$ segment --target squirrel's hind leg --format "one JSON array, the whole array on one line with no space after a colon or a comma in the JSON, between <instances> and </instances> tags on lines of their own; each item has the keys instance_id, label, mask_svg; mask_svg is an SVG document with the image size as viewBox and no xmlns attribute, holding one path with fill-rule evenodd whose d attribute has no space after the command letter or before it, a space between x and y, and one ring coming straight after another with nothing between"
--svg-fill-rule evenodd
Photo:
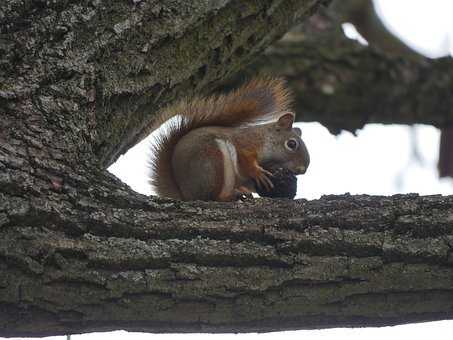
<instances>
[{"instance_id":1,"label":"squirrel's hind leg","mask_svg":"<svg viewBox=\"0 0 453 340\"><path fill-rule=\"evenodd\" d=\"M175 178L184 200L199 200L232 201L237 200L235 193L236 176L234 168L235 164L231 162L230 153L228 142L210 136L206 134L187 134L177 145L173 157L173 170Z\"/></svg>"},{"instance_id":2,"label":"squirrel's hind leg","mask_svg":"<svg viewBox=\"0 0 453 340\"><path fill-rule=\"evenodd\" d=\"M195 200L202 200L207 201L212 200L216 200L216 196L220 193L223 183L222 174L223 170L215 159L221 160L222 155L219 151L207 144L193 147L190 149L184 148L179 156L176 152L173 160L177 162L174 168L175 177L184 200L190 201ZM205 157L206 153L211 156Z\"/></svg>"}]
</instances>

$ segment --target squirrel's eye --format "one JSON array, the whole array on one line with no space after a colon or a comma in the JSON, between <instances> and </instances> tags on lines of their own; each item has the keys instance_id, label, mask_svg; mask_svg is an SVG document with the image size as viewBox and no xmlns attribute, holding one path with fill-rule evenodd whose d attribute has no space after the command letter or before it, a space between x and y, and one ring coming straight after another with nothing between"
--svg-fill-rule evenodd
<instances>
[{"instance_id":1,"label":"squirrel's eye","mask_svg":"<svg viewBox=\"0 0 453 340\"><path fill-rule=\"evenodd\" d=\"M297 141L293 139L290 139L286 141L285 145L288 150L293 151L297 149L298 145Z\"/></svg>"}]
</instances>

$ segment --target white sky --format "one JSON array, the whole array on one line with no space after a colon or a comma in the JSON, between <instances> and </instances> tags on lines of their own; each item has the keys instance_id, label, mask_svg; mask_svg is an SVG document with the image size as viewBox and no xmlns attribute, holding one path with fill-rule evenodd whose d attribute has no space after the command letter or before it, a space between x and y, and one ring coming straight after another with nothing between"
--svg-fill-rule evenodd
<instances>
[{"instance_id":1,"label":"white sky","mask_svg":"<svg viewBox=\"0 0 453 340\"><path fill-rule=\"evenodd\" d=\"M311 199L326 194L356 193L381 194L387 195L394 193L417 192L424 194L453 194L453 182L449 180L441 181L437 180L436 167L439 139L439 131L433 127L421 126L411 129L401 126L387 126L371 125L360 131L357 138L349 133L343 133L338 137L331 136L325 128L315 123L310 124L301 124L304 139L310 151L312 161L307 174L300 178L298 196ZM377 0L376 4L378 9L383 15L387 24L413 46L432 57L438 57L453 52L453 0ZM379 340L383 338L402 339L409 337L413 340L430 338L442 340L453 338L453 321L380 328L340 329L289 332L265 334L231 335L161 335L119 332L107 333L95 333L71 337L75 340L103 339L114 340L118 339L139 340L151 339L157 340L265 340L278 336L286 339L305 338L312 340L364 340ZM110 170L137 191L146 194L150 193L146 178L146 158L149 140L145 140L120 159ZM415 134L417 141L416 145L421 157L421 161L415 161L411 155L413 148L412 140ZM64 337L53 337L48 339L64 340Z\"/></svg>"},{"instance_id":2,"label":"white sky","mask_svg":"<svg viewBox=\"0 0 453 340\"><path fill-rule=\"evenodd\" d=\"M375 0L376 7L383 17L384 21L390 29L398 34L407 43L421 52L431 57L439 57L447 54L453 52L453 0Z\"/></svg>"}]
</instances>

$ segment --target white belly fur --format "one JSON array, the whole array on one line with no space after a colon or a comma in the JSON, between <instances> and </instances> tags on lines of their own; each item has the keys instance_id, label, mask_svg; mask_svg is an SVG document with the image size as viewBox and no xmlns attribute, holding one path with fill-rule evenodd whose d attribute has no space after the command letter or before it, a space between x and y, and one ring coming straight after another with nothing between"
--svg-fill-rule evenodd
<instances>
[{"instance_id":1,"label":"white belly fur","mask_svg":"<svg viewBox=\"0 0 453 340\"><path fill-rule=\"evenodd\" d=\"M227 196L231 195L236 185L236 179L239 175L238 166L238 161L237 152L235 146L229 141L221 139L215 139L216 142L223 156L224 174L224 181L220 195Z\"/></svg>"}]
</instances>

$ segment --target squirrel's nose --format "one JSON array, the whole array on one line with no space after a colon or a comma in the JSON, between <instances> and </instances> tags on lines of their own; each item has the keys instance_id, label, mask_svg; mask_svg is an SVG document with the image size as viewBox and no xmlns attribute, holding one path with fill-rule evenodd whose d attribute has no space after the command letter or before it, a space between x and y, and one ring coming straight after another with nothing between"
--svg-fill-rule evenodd
<instances>
[{"instance_id":1,"label":"squirrel's nose","mask_svg":"<svg viewBox=\"0 0 453 340\"><path fill-rule=\"evenodd\" d=\"M305 174L307 169L306 166L302 165L296 168L296 174L298 174L296 175Z\"/></svg>"}]
</instances>

